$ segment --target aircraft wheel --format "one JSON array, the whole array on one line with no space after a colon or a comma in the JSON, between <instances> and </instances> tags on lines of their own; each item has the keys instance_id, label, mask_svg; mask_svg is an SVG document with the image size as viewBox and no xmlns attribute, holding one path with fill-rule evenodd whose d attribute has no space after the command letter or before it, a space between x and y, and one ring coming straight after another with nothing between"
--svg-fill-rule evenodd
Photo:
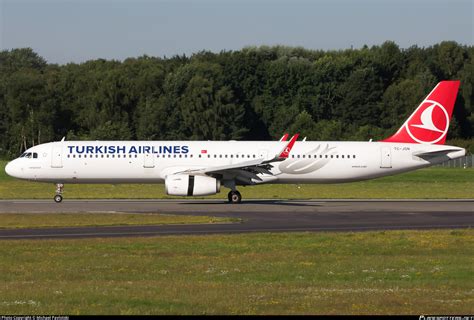
<instances>
[{"instance_id":1,"label":"aircraft wheel","mask_svg":"<svg viewBox=\"0 0 474 320\"><path fill-rule=\"evenodd\" d=\"M232 204L239 203L240 203L242 199L240 192L236 191L230 191L228 195L229 204L230 203L234 203Z\"/></svg>"},{"instance_id":2,"label":"aircraft wheel","mask_svg":"<svg viewBox=\"0 0 474 320\"><path fill-rule=\"evenodd\" d=\"M57 194L57 195L54 196L54 200L57 204L58 203L62 202L63 198L62 195Z\"/></svg>"}]
</instances>

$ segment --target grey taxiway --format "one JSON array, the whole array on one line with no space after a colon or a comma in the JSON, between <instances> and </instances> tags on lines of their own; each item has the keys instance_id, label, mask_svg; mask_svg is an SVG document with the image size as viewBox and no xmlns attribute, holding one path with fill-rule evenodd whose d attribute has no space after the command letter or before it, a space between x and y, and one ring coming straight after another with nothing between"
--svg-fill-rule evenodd
<instances>
[{"instance_id":1,"label":"grey taxiway","mask_svg":"<svg viewBox=\"0 0 474 320\"><path fill-rule=\"evenodd\" d=\"M468 228L474 226L474 200L387 200L250 200L237 204L228 204L221 200L66 200L58 205L51 200L0 200L0 220L2 213L36 213L71 212L80 213L90 212L163 213L181 215L204 215L237 218L242 222L234 223L180 225L83 227L28 229L0 229L0 239L33 239L148 236L166 235L265 232L343 231L387 230L394 229L427 229L450 228Z\"/></svg>"}]
</instances>

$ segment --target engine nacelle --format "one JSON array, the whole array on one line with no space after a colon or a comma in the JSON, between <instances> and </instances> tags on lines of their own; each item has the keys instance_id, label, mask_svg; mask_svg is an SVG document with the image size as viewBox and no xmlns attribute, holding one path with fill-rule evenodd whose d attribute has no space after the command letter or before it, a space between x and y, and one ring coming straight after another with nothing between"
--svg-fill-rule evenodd
<instances>
[{"instance_id":1,"label":"engine nacelle","mask_svg":"<svg viewBox=\"0 0 474 320\"><path fill-rule=\"evenodd\" d=\"M221 186L220 181L212 177L206 176L197 175L179 174L174 175L170 175L166 177L165 184L166 193L169 195L178 196L196 196L213 195L220 192L220 188Z\"/></svg>"}]
</instances>

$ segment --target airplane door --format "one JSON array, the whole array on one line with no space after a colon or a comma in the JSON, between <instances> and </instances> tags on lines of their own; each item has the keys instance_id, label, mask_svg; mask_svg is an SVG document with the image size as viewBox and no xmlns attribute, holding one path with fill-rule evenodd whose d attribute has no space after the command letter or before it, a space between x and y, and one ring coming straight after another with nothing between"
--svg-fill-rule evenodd
<instances>
[{"instance_id":1,"label":"airplane door","mask_svg":"<svg viewBox=\"0 0 474 320\"><path fill-rule=\"evenodd\" d=\"M154 154L148 153L144 153L144 168L153 168L155 167L154 162Z\"/></svg>"},{"instance_id":2,"label":"airplane door","mask_svg":"<svg viewBox=\"0 0 474 320\"><path fill-rule=\"evenodd\" d=\"M392 168L391 149L390 147L382 147L381 150L381 161L380 168Z\"/></svg>"},{"instance_id":3,"label":"airplane door","mask_svg":"<svg viewBox=\"0 0 474 320\"><path fill-rule=\"evenodd\" d=\"M63 144L61 143L53 143L51 155L51 167L54 168L62 168L63 166L62 162L62 158Z\"/></svg>"}]
</instances>

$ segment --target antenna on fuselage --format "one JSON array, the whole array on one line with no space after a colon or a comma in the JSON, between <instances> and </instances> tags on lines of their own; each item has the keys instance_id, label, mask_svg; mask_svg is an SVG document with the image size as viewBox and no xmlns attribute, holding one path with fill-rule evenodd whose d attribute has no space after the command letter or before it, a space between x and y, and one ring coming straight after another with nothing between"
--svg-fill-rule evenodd
<instances>
[{"instance_id":1,"label":"antenna on fuselage","mask_svg":"<svg viewBox=\"0 0 474 320\"><path fill-rule=\"evenodd\" d=\"M61 142L64 142L65 140L65 135L61 140Z\"/></svg>"},{"instance_id":2,"label":"antenna on fuselage","mask_svg":"<svg viewBox=\"0 0 474 320\"><path fill-rule=\"evenodd\" d=\"M302 141L304 141L302 142L306 141L306 138L308 137L304 137Z\"/></svg>"}]
</instances>

